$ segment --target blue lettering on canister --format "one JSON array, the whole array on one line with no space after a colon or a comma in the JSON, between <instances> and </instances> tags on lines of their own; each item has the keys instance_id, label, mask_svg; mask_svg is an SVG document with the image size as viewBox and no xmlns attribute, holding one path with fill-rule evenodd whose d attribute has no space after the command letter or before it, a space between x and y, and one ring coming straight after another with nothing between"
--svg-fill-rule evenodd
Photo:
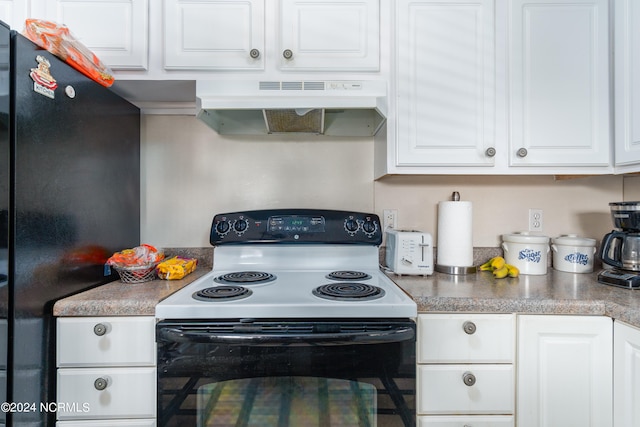
<instances>
[{"instance_id":1,"label":"blue lettering on canister","mask_svg":"<svg viewBox=\"0 0 640 427\"><path fill-rule=\"evenodd\" d=\"M589 261L589 258L587 254L583 254L578 252L575 253L566 255L564 258L567 262L575 264L587 265Z\"/></svg>"},{"instance_id":2,"label":"blue lettering on canister","mask_svg":"<svg viewBox=\"0 0 640 427\"><path fill-rule=\"evenodd\" d=\"M524 249L520 251L519 250L518 258L519 260L523 260L528 262L539 263L541 262L541 251L536 251L529 249Z\"/></svg>"}]
</instances>

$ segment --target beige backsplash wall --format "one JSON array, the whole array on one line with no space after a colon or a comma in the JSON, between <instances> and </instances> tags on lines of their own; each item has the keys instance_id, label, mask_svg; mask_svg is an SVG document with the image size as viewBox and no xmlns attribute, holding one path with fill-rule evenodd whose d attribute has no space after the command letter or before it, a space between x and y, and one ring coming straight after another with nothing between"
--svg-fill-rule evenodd
<instances>
[{"instance_id":1,"label":"beige backsplash wall","mask_svg":"<svg viewBox=\"0 0 640 427\"><path fill-rule=\"evenodd\" d=\"M572 234L599 239L612 228L609 212L608 202L622 200L623 177L610 176L555 180L553 176L393 176L384 178L375 183L376 210L381 213L385 209L398 209L398 227L431 232L437 244L437 207L439 201L449 200L453 191L459 191L462 200L470 200L473 205L474 246L495 247L500 245L502 234L528 230L528 208L538 208L543 210L543 230L540 234L555 237L562 234Z\"/></svg>"},{"instance_id":2,"label":"beige backsplash wall","mask_svg":"<svg viewBox=\"0 0 640 427\"><path fill-rule=\"evenodd\" d=\"M474 245L497 247L502 234L527 229L528 208L542 208L544 215L544 234L551 236L570 233L599 239L611 229L608 202L624 200L640 200L640 177L627 178L611 176L558 180L548 176L392 176L373 181L373 141L369 138L346 139L317 137L273 136L250 138L220 136L193 117L148 115L142 118L142 225L141 240L162 247L192 247L209 246L208 235L213 214L227 211L282 207L308 207L368 211L382 215L383 209L398 209L398 227L432 232L437 239L437 202L448 199L453 191L459 191L462 198L474 202Z\"/></svg>"}]
</instances>

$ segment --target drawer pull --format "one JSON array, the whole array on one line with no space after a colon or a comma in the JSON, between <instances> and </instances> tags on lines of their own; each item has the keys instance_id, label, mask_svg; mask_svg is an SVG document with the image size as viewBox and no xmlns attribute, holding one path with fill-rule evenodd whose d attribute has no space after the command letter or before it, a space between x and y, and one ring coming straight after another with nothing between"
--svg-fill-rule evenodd
<instances>
[{"instance_id":1,"label":"drawer pull","mask_svg":"<svg viewBox=\"0 0 640 427\"><path fill-rule=\"evenodd\" d=\"M94 385L95 389L101 391L106 389L109 384L109 379L100 377L101 378L97 378L94 382Z\"/></svg>"},{"instance_id":2,"label":"drawer pull","mask_svg":"<svg viewBox=\"0 0 640 427\"><path fill-rule=\"evenodd\" d=\"M251 49L249 53L251 58L254 59L256 59L260 57L260 51L257 49Z\"/></svg>"},{"instance_id":3,"label":"drawer pull","mask_svg":"<svg viewBox=\"0 0 640 427\"><path fill-rule=\"evenodd\" d=\"M471 335L475 333L476 331L476 324L470 321L465 321L463 324L463 329L465 333Z\"/></svg>"},{"instance_id":4,"label":"drawer pull","mask_svg":"<svg viewBox=\"0 0 640 427\"><path fill-rule=\"evenodd\" d=\"M463 374L463 380L464 384L468 386L472 386L476 383L476 379L475 375L468 371Z\"/></svg>"},{"instance_id":5,"label":"drawer pull","mask_svg":"<svg viewBox=\"0 0 640 427\"><path fill-rule=\"evenodd\" d=\"M99 323L94 326L93 330L96 336L101 336L105 335L108 331L108 325L101 323Z\"/></svg>"},{"instance_id":6,"label":"drawer pull","mask_svg":"<svg viewBox=\"0 0 640 427\"><path fill-rule=\"evenodd\" d=\"M287 49L283 51L283 57L288 60L289 60L293 58L293 54L292 50L288 49Z\"/></svg>"}]
</instances>

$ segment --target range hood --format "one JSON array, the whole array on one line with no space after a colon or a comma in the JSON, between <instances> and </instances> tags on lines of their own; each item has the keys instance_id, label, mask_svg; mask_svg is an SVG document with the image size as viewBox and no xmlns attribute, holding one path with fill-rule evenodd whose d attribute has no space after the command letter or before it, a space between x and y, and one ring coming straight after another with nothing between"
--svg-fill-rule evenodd
<instances>
[{"instance_id":1,"label":"range hood","mask_svg":"<svg viewBox=\"0 0 640 427\"><path fill-rule=\"evenodd\" d=\"M303 133L333 136L374 136L386 121L387 103L387 83L379 80L365 81L326 81L322 80L308 81L250 81L208 80L196 82L197 117L219 133L229 135L254 135L288 133Z\"/></svg>"}]
</instances>

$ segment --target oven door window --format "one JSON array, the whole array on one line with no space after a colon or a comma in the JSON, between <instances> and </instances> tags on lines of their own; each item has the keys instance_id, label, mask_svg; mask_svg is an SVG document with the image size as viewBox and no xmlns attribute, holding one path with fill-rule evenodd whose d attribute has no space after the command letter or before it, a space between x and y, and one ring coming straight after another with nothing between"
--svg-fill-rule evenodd
<instances>
[{"instance_id":1,"label":"oven door window","mask_svg":"<svg viewBox=\"0 0 640 427\"><path fill-rule=\"evenodd\" d=\"M343 426L376 425L377 390L374 386L367 383L349 380L312 377L294 377L288 376L229 380L198 387L197 398L198 427L229 426L326 426L330 425Z\"/></svg>"},{"instance_id":2,"label":"oven door window","mask_svg":"<svg viewBox=\"0 0 640 427\"><path fill-rule=\"evenodd\" d=\"M218 324L213 328L209 326L158 323L158 426L415 426L415 323L408 321L391 325L355 325L353 321L339 326L314 324L311 331L301 331L300 322L287 322L283 324Z\"/></svg>"}]
</instances>

